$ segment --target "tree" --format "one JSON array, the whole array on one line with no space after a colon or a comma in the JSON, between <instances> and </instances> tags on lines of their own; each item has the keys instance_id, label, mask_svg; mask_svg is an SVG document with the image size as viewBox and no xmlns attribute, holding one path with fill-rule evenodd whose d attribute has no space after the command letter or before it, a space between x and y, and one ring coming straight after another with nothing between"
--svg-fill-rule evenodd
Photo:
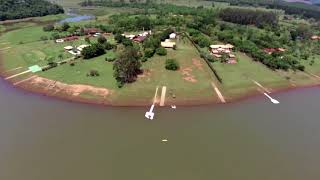
<instances>
[{"instance_id":1,"label":"tree","mask_svg":"<svg viewBox=\"0 0 320 180\"><path fill-rule=\"evenodd\" d=\"M67 31L70 27L69 23L65 22L64 22L61 27L62 32L63 31Z\"/></svg>"},{"instance_id":2,"label":"tree","mask_svg":"<svg viewBox=\"0 0 320 180\"><path fill-rule=\"evenodd\" d=\"M47 25L43 27L43 31L47 32L55 30L54 29L54 25L50 24L48 25Z\"/></svg>"},{"instance_id":3,"label":"tree","mask_svg":"<svg viewBox=\"0 0 320 180\"><path fill-rule=\"evenodd\" d=\"M57 14L64 13L64 11L62 7L56 4L50 3L49 1L43 0L0 0L0 21L2 21L12 19L19 19L23 18L30 17L44 16L52 14Z\"/></svg>"},{"instance_id":4,"label":"tree","mask_svg":"<svg viewBox=\"0 0 320 180\"><path fill-rule=\"evenodd\" d=\"M81 53L82 54L84 59L88 59L99 56L106 53L105 52L104 46L98 43L96 43L84 48L83 49Z\"/></svg>"},{"instance_id":5,"label":"tree","mask_svg":"<svg viewBox=\"0 0 320 180\"><path fill-rule=\"evenodd\" d=\"M227 63L228 61L228 54L226 53L222 53L221 56L221 62L223 63Z\"/></svg>"},{"instance_id":6,"label":"tree","mask_svg":"<svg viewBox=\"0 0 320 180\"><path fill-rule=\"evenodd\" d=\"M125 37L122 41L122 44L127 47L128 46L133 46L133 44L131 40L126 38Z\"/></svg>"},{"instance_id":7,"label":"tree","mask_svg":"<svg viewBox=\"0 0 320 180\"><path fill-rule=\"evenodd\" d=\"M179 63L174 59L167 59L165 63L165 67L167 70L171 70L175 71L179 69Z\"/></svg>"},{"instance_id":8,"label":"tree","mask_svg":"<svg viewBox=\"0 0 320 180\"><path fill-rule=\"evenodd\" d=\"M99 42L97 43L103 44L108 41L107 40L104 36L103 36L101 35L99 36L97 41Z\"/></svg>"},{"instance_id":9,"label":"tree","mask_svg":"<svg viewBox=\"0 0 320 180\"><path fill-rule=\"evenodd\" d=\"M51 38L54 40L61 38L60 37L60 35L56 32L55 32L51 34Z\"/></svg>"},{"instance_id":10,"label":"tree","mask_svg":"<svg viewBox=\"0 0 320 180\"><path fill-rule=\"evenodd\" d=\"M156 53L161 56L163 56L167 55L167 50L165 48L161 47L157 49L156 48Z\"/></svg>"},{"instance_id":11,"label":"tree","mask_svg":"<svg viewBox=\"0 0 320 180\"><path fill-rule=\"evenodd\" d=\"M90 38L89 37L85 37L85 42L89 43L90 45L91 43Z\"/></svg>"},{"instance_id":12,"label":"tree","mask_svg":"<svg viewBox=\"0 0 320 180\"><path fill-rule=\"evenodd\" d=\"M117 43L122 43L122 42L125 38L125 37L118 33L115 35L115 39Z\"/></svg>"},{"instance_id":13,"label":"tree","mask_svg":"<svg viewBox=\"0 0 320 180\"><path fill-rule=\"evenodd\" d=\"M114 71L114 76L118 83L118 87L122 87L125 83L129 83L135 81L138 74L141 73L141 63L139 60L140 56L138 50L131 46L129 46L123 51L121 53L119 57L114 63L113 67Z\"/></svg>"}]
</instances>

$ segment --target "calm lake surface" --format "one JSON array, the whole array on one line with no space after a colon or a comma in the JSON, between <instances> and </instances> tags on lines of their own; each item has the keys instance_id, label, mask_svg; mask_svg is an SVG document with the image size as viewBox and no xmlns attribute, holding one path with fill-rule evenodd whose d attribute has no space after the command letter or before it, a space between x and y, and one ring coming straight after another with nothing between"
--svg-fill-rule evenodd
<instances>
[{"instance_id":1,"label":"calm lake surface","mask_svg":"<svg viewBox=\"0 0 320 180\"><path fill-rule=\"evenodd\" d=\"M0 180L152 180L283 180L311 180L320 179L320 120L319 116L320 98L320 88L301 89L284 93L273 94L281 103L277 105L273 105L263 96L232 104L200 107L178 107L176 111L166 108L156 108L156 116L154 121L145 120L144 113L148 108L123 108L101 107L89 105L72 103L36 95L15 89L0 79ZM168 142L162 142L161 139L168 139Z\"/></svg>"}]
</instances>

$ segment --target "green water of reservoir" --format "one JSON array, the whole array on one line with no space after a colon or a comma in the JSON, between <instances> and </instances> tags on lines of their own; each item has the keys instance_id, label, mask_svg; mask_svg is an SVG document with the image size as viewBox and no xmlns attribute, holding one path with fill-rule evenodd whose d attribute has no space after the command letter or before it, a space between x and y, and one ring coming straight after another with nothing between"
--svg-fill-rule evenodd
<instances>
[{"instance_id":1,"label":"green water of reservoir","mask_svg":"<svg viewBox=\"0 0 320 180\"><path fill-rule=\"evenodd\" d=\"M311 180L320 179L320 120L319 116L320 98L320 88L303 89L272 95L282 103L278 105L273 105L263 96L232 104L197 107L179 107L175 110L168 108L155 107L156 115L155 120L151 121L144 118L144 114L149 108L123 108L103 107L65 102L59 100L31 94L13 88L0 80L0 180L161 180ZM168 142L161 141L168 138Z\"/></svg>"}]
</instances>

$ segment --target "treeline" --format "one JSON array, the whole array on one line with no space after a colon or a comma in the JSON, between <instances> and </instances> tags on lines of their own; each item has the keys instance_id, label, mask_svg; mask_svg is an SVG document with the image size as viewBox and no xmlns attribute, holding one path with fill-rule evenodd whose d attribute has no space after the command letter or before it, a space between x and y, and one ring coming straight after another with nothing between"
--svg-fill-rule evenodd
<instances>
[{"instance_id":1,"label":"treeline","mask_svg":"<svg viewBox=\"0 0 320 180\"><path fill-rule=\"evenodd\" d=\"M272 12L268 11L251 9L233 8L228 8L223 10L220 14L220 18L225 21L244 25L255 25L258 27L263 27L267 25L272 26L274 26L278 24L278 18L276 14Z\"/></svg>"},{"instance_id":2,"label":"treeline","mask_svg":"<svg viewBox=\"0 0 320 180\"><path fill-rule=\"evenodd\" d=\"M79 4L82 6L97 6L114 7L118 8L121 7L125 7L139 9L144 10L145 15L146 14L153 14L166 15L172 13L182 15L198 15L202 13L205 13L213 10L207 9L202 8L204 7L197 7L199 8L184 6L179 6L171 4L161 4L153 3L150 1L143 2L139 1L131 1L130 3L119 1L114 2L109 0L104 0L90 1L86 0ZM201 11L198 10L201 9Z\"/></svg>"},{"instance_id":3,"label":"treeline","mask_svg":"<svg viewBox=\"0 0 320 180\"><path fill-rule=\"evenodd\" d=\"M44 16L47 15L64 13L64 11L62 7L56 4L53 4L47 1L43 0L0 0L0 21L6 20L17 19L25 18L30 17Z\"/></svg>"},{"instance_id":4,"label":"treeline","mask_svg":"<svg viewBox=\"0 0 320 180\"><path fill-rule=\"evenodd\" d=\"M280 0L209 0L207 1L224 2L230 3L230 5L239 6L251 6L256 7L261 6L272 9L277 9L284 10L286 14L297 15L301 15L306 18L313 18L319 20L320 20L320 8L319 6L311 5L303 3L291 3Z\"/></svg>"}]
</instances>

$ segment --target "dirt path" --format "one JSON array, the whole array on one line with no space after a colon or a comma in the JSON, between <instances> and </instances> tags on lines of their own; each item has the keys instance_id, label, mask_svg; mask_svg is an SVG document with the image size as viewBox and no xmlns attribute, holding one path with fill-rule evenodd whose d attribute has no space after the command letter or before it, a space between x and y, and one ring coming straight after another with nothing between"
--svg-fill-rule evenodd
<instances>
[{"instance_id":1,"label":"dirt path","mask_svg":"<svg viewBox=\"0 0 320 180\"><path fill-rule=\"evenodd\" d=\"M157 101L157 96L159 87L157 85L155 93L153 100L153 105L155 105Z\"/></svg>"},{"instance_id":2,"label":"dirt path","mask_svg":"<svg viewBox=\"0 0 320 180\"><path fill-rule=\"evenodd\" d=\"M254 83L255 84L261 88L268 93L271 93L271 91L270 91L259 83L257 81L253 80L252 80Z\"/></svg>"},{"instance_id":3,"label":"dirt path","mask_svg":"<svg viewBox=\"0 0 320 180\"><path fill-rule=\"evenodd\" d=\"M226 103L226 101L224 97L220 91L217 87L214 82L211 82L211 84L219 98L222 103Z\"/></svg>"},{"instance_id":4,"label":"dirt path","mask_svg":"<svg viewBox=\"0 0 320 180\"><path fill-rule=\"evenodd\" d=\"M160 106L164 106L165 104L165 100L167 87L165 86L163 86L162 89L161 97L160 102Z\"/></svg>"},{"instance_id":5,"label":"dirt path","mask_svg":"<svg viewBox=\"0 0 320 180\"><path fill-rule=\"evenodd\" d=\"M18 68L11 69L4 72L5 73L6 73L17 70L22 68L24 67L16 67Z\"/></svg>"},{"instance_id":6,"label":"dirt path","mask_svg":"<svg viewBox=\"0 0 320 180\"><path fill-rule=\"evenodd\" d=\"M27 73L31 72L31 70L28 70L23 72L10 76L5 78L5 80L8 80L19 76Z\"/></svg>"},{"instance_id":7,"label":"dirt path","mask_svg":"<svg viewBox=\"0 0 320 180\"><path fill-rule=\"evenodd\" d=\"M7 47L0 49L0 51L2 51L10 49L12 47Z\"/></svg>"},{"instance_id":8,"label":"dirt path","mask_svg":"<svg viewBox=\"0 0 320 180\"><path fill-rule=\"evenodd\" d=\"M305 73L313 77L313 78L317 78L315 79L320 80L320 76L316 75L312 73Z\"/></svg>"}]
</instances>

